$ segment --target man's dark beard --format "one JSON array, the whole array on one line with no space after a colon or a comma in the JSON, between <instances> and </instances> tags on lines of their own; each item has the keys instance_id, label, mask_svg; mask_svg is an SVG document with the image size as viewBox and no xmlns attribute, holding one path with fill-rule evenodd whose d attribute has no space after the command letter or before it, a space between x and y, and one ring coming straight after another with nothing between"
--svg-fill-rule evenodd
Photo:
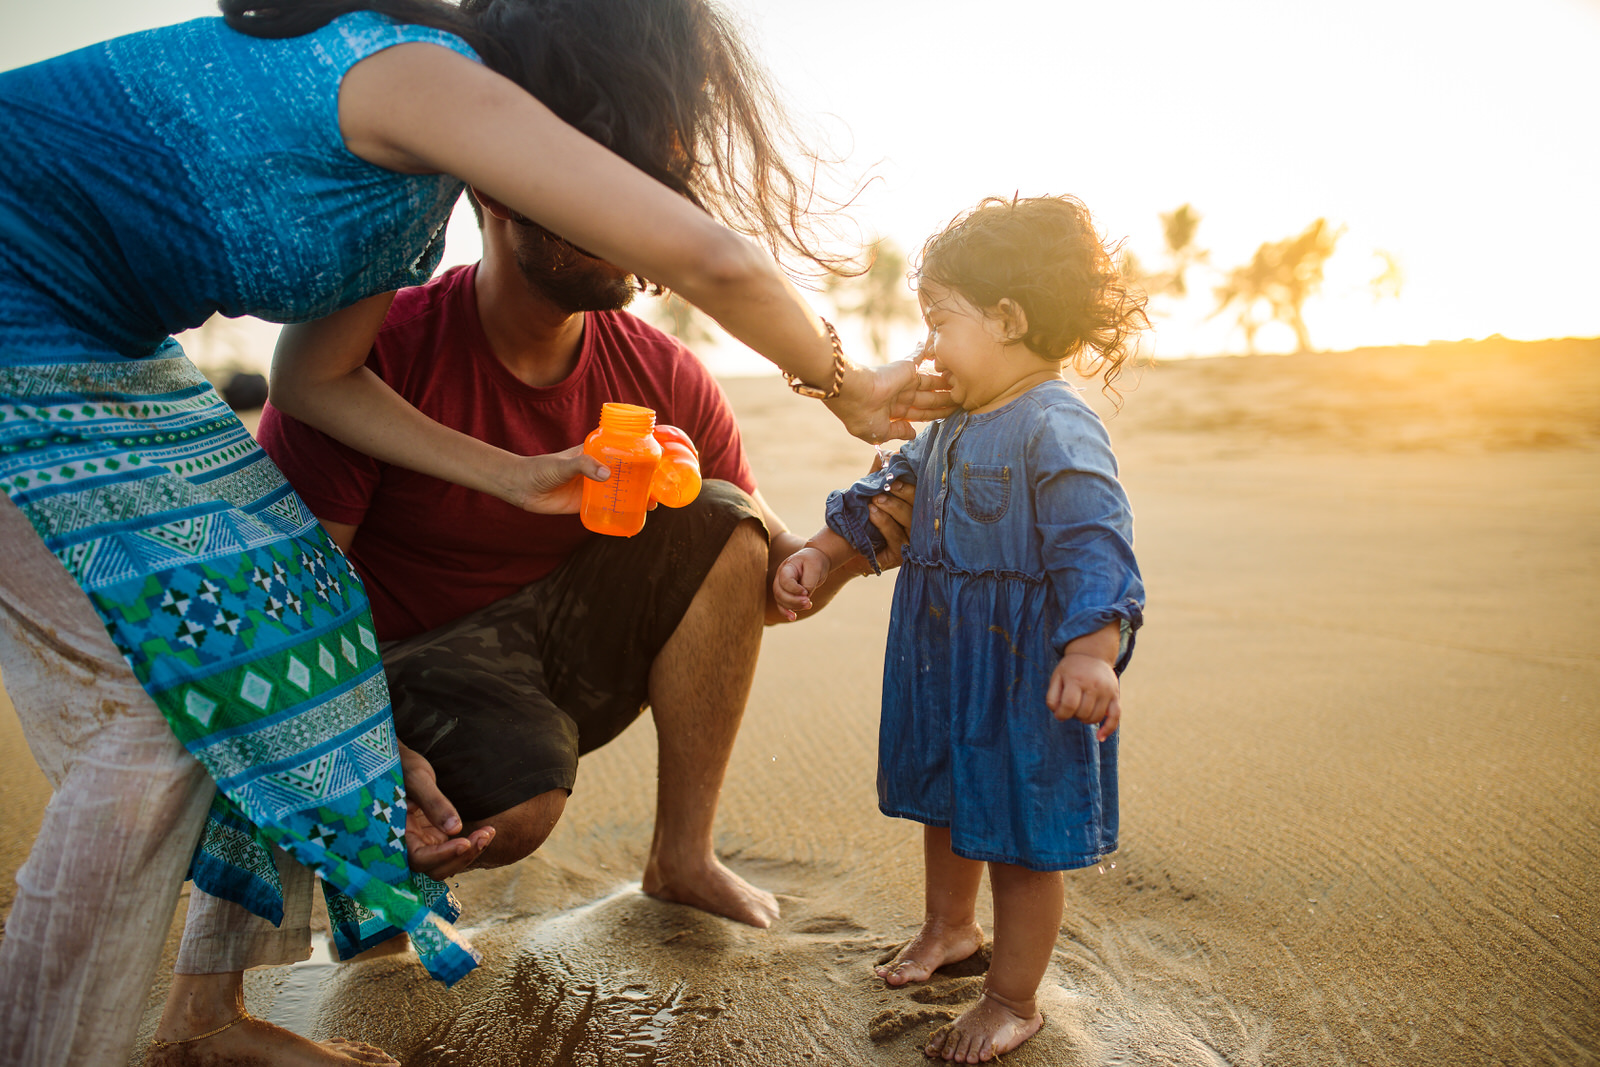
<instances>
[{"instance_id":1,"label":"man's dark beard","mask_svg":"<svg viewBox=\"0 0 1600 1067\"><path fill-rule=\"evenodd\" d=\"M529 286L568 313L621 310L631 302L637 290L631 275L618 276L608 264L585 255L563 240L533 224L524 224L521 228L525 238L514 247L515 262Z\"/></svg>"}]
</instances>

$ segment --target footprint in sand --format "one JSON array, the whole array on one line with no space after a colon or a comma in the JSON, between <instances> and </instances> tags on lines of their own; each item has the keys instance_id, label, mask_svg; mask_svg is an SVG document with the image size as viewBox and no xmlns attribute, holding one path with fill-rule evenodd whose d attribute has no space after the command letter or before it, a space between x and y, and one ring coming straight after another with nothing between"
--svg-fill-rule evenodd
<instances>
[{"instance_id":1,"label":"footprint in sand","mask_svg":"<svg viewBox=\"0 0 1600 1067\"><path fill-rule=\"evenodd\" d=\"M874 1016L868 1026L869 1035L874 1043L882 1043L898 1037L926 1023L949 1023L957 1017L957 1011L947 1007L934 1007L930 1005L953 1005L976 1000L982 993L983 983L981 977L972 976L946 981L936 981L907 989L908 999L925 1007L906 1007L885 1009Z\"/></svg>"},{"instance_id":2,"label":"footprint in sand","mask_svg":"<svg viewBox=\"0 0 1600 1067\"><path fill-rule=\"evenodd\" d=\"M830 915L813 917L794 924L789 929L797 934L820 935L858 933L867 929L859 923L847 917Z\"/></svg>"},{"instance_id":3,"label":"footprint in sand","mask_svg":"<svg viewBox=\"0 0 1600 1067\"><path fill-rule=\"evenodd\" d=\"M949 1009L921 1008L908 1010L902 1009L887 1009L874 1016L869 1025L869 1034L873 1042L880 1043L891 1040L925 1023L932 1022L948 1022L956 1019L956 1012Z\"/></svg>"},{"instance_id":4,"label":"footprint in sand","mask_svg":"<svg viewBox=\"0 0 1600 1067\"><path fill-rule=\"evenodd\" d=\"M940 983L930 983L910 988L909 999L922 1004L953 1004L976 1000L982 994L983 982L979 977L973 976Z\"/></svg>"}]
</instances>

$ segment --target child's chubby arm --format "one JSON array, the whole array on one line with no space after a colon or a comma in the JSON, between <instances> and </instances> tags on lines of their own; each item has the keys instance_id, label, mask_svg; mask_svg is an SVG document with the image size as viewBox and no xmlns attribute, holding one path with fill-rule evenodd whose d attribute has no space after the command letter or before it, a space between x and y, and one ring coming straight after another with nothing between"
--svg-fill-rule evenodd
<instances>
[{"instance_id":1,"label":"child's chubby arm","mask_svg":"<svg viewBox=\"0 0 1600 1067\"><path fill-rule=\"evenodd\" d=\"M812 609L811 594L826 582L833 569L859 558L857 551L845 538L825 526L809 539L804 546L786 558L777 568L773 583L773 596L779 608L791 622L802 612Z\"/></svg>"},{"instance_id":2,"label":"child's chubby arm","mask_svg":"<svg viewBox=\"0 0 1600 1067\"><path fill-rule=\"evenodd\" d=\"M1106 741L1116 730L1120 722L1120 681L1114 669L1120 646L1120 623L1111 622L1097 631L1074 639L1065 645L1062 657L1051 677L1046 698L1047 705L1059 721L1075 720L1100 726L1095 735L1098 741Z\"/></svg>"}]
</instances>

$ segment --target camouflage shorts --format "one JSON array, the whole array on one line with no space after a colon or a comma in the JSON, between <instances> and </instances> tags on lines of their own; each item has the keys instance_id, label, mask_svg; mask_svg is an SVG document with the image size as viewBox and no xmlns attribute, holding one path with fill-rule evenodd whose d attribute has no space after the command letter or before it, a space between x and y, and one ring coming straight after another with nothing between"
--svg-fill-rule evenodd
<instances>
[{"instance_id":1,"label":"camouflage shorts","mask_svg":"<svg viewBox=\"0 0 1600 1067\"><path fill-rule=\"evenodd\" d=\"M422 635L383 647L398 735L405 744L431 760L440 787L466 821L485 819L551 789L573 790L579 756L616 738L648 705L648 672L739 522L750 518L766 527L751 496L727 482L707 480L697 501L681 509L655 508L640 533L630 538L594 536L550 575L482 609Z\"/></svg>"}]
</instances>

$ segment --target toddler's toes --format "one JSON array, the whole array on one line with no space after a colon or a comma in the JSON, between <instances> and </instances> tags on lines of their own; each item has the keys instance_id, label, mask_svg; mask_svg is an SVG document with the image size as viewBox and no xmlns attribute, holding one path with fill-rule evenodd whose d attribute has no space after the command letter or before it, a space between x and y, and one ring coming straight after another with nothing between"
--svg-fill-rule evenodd
<instances>
[{"instance_id":1,"label":"toddler's toes","mask_svg":"<svg viewBox=\"0 0 1600 1067\"><path fill-rule=\"evenodd\" d=\"M910 959L902 959L891 964L877 967L874 972L893 988L915 983L925 982L932 976L933 970L918 961Z\"/></svg>"}]
</instances>

